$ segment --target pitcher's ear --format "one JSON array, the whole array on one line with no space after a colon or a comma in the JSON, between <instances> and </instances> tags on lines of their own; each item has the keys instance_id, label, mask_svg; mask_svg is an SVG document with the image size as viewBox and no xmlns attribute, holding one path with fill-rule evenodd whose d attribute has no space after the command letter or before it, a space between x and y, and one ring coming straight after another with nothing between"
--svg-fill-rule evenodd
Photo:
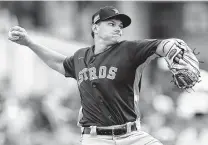
<instances>
[{"instance_id":1,"label":"pitcher's ear","mask_svg":"<svg viewBox=\"0 0 208 145\"><path fill-rule=\"evenodd\" d=\"M92 32L94 32L95 26L95 24L92 24L91 28Z\"/></svg>"},{"instance_id":2,"label":"pitcher's ear","mask_svg":"<svg viewBox=\"0 0 208 145\"><path fill-rule=\"evenodd\" d=\"M94 33L98 33L97 32L99 28L97 24L93 24L92 26L92 30Z\"/></svg>"}]
</instances>

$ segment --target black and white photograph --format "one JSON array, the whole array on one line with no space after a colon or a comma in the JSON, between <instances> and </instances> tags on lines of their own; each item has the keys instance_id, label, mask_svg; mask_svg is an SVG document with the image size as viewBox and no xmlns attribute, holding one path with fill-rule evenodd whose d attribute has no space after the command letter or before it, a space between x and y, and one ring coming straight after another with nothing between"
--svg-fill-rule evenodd
<instances>
[{"instance_id":1,"label":"black and white photograph","mask_svg":"<svg viewBox=\"0 0 208 145\"><path fill-rule=\"evenodd\" d=\"M204 1L120 1L0 1L0 129L0 145L208 145L208 17L208 2Z\"/></svg>"}]
</instances>

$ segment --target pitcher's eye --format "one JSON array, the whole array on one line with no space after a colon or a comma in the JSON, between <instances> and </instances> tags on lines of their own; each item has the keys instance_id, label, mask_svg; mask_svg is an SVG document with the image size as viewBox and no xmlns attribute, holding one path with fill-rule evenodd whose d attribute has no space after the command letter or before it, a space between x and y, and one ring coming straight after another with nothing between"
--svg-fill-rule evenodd
<instances>
[{"instance_id":1,"label":"pitcher's eye","mask_svg":"<svg viewBox=\"0 0 208 145\"><path fill-rule=\"evenodd\" d=\"M109 26L115 26L115 24L111 22L107 24L111 25Z\"/></svg>"}]
</instances>

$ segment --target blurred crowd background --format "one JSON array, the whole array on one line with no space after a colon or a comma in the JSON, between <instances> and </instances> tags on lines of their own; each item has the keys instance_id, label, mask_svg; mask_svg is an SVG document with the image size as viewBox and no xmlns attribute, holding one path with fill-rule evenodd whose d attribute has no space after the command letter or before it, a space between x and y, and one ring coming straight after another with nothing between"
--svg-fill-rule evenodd
<instances>
[{"instance_id":1,"label":"blurred crowd background","mask_svg":"<svg viewBox=\"0 0 208 145\"><path fill-rule=\"evenodd\" d=\"M91 45L93 41L91 35L91 17L101 6L112 5L119 9L121 13L127 13L132 19L132 25L124 30L124 35L122 39L132 40L147 39L179 38L184 40L193 49L198 53L197 58L205 63L200 63L202 81L191 90L185 91L177 88L171 83L172 77L168 70L166 62L162 59L158 59L151 62L144 72L139 109L140 107L142 129L160 140L165 145L208 145L208 139L208 59L207 55L208 37L208 2L157 2L115 1L53 1L49 2L43 1L0 1L0 42L1 46L0 51L0 145L76 145L80 143L80 129L77 125L77 119L80 106L80 100L78 91L76 81L72 79L68 79L47 67L34 53L25 47L10 42L7 38L8 31L13 26L18 25L25 28L31 37L40 43L65 55L71 55L80 48Z\"/></svg>"}]
</instances>

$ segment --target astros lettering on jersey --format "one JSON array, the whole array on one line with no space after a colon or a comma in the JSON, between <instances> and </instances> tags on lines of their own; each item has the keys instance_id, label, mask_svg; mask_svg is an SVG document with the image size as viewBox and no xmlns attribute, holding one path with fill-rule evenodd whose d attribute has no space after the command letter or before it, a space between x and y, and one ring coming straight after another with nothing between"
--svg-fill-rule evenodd
<instances>
[{"instance_id":1,"label":"astros lettering on jersey","mask_svg":"<svg viewBox=\"0 0 208 145\"><path fill-rule=\"evenodd\" d=\"M116 73L118 68L114 67L107 68L106 66L100 66L97 70L96 67L87 68L83 68L79 73L78 84L81 85L79 84L83 82L83 80L85 81L89 79L91 81L97 79L107 78L112 80L115 79ZM98 72L98 76L97 74Z\"/></svg>"}]
</instances>

